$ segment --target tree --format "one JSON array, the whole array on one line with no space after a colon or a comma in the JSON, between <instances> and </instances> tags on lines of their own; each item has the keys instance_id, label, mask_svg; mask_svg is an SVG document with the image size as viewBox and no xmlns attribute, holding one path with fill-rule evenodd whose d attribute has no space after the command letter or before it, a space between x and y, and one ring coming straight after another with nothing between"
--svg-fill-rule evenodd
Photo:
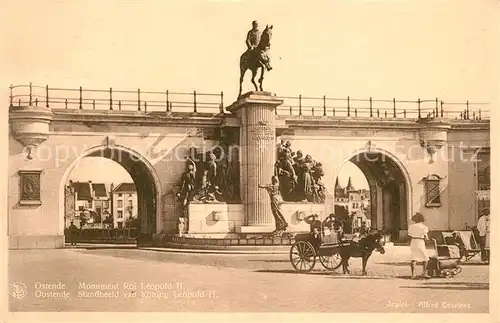
<instances>
[{"instance_id":1,"label":"tree","mask_svg":"<svg viewBox=\"0 0 500 323\"><path fill-rule=\"evenodd\" d=\"M82 213L81 211L80 216L80 228L82 228L87 222L87 220L83 211Z\"/></svg>"},{"instance_id":2,"label":"tree","mask_svg":"<svg viewBox=\"0 0 500 323\"><path fill-rule=\"evenodd\" d=\"M93 220L94 223L101 223L101 215L98 213L94 211L91 211L91 213Z\"/></svg>"},{"instance_id":3,"label":"tree","mask_svg":"<svg viewBox=\"0 0 500 323\"><path fill-rule=\"evenodd\" d=\"M352 233L352 219L346 207L338 205L335 205L335 217L342 223L343 229L345 233Z\"/></svg>"},{"instance_id":4,"label":"tree","mask_svg":"<svg viewBox=\"0 0 500 323\"><path fill-rule=\"evenodd\" d=\"M113 224L113 220L112 216L108 214L104 220L103 219L103 224Z\"/></svg>"},{"instance_id":5,"label":"tree","mask_svg":"<svg viewBox=\"0 0 500 323\"><path fill-rule=\"evenodd\" d=\"M130 228L138 228L139 224L139 219L131 216L129 217L128 217L125 223L125 227Z\"/></svg>"},{"instance_id":6,"label":"tree","mask_svg":"<svg viewBox=\"0 0 500 323\"><path fill-rule=\"evenodd\" d=\"M335 214L336 218L340 220L340 221L344 221L348 219L349 217L348 211L346 207L339 205L335 205Z\"/></svg>"}]
</instances>

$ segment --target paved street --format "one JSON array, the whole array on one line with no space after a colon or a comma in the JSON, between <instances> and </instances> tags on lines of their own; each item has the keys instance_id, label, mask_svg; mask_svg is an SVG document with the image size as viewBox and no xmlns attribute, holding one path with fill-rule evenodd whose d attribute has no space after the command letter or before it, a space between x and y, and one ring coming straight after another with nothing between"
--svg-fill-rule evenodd
<instances>
[{"instance_id":1,"label":"paved street","mask_svg":"<svg viewBox=\"0 0 500 323\"><path fill-rule=\"evenodd\" d=\"M351 259L352 276L341 275L340 270L332 273L324 270L318 261L315 271L309 274L298 274L294 272L286 254L260 255L226 254L222 255L175 253L121 248L45 250L10 250L9 255L9 281L12 293L14 283L23 283L27 288L27 295L23 294L21 289L16 289L18 298L10 297L10 311L207 311L226 312L230 311L273 312L361 312L488 312L488 266L474 264L464 265L462 273L458 277L448 279L410 280L407 259L409 251L407 247L390 247L385 255L375 253L369 261L367 278L360 276L361 260Z\"/></svg>"}]
</instances>

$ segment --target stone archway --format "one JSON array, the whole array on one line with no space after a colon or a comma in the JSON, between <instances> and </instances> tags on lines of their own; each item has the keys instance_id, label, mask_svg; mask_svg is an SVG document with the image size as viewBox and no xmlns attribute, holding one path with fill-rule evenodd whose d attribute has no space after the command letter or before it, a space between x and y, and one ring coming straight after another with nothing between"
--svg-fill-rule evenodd
<instances>
[{"instance_id":1,"label":"stone archway","mask_svg":"<svg viewBox=\"0 0 500 323\"><path fill-rule=\"evenodd\" d=\"M135 185L137 191L139 227L139 235L137 241L138 244L147 243L152 239L152 235L156 233L161 229L159 224L161 217L161 184L154 169L147 159L132 149L120 145L106 146L102 145L89 149L75 159L68 167L62 179L59 191L60 197L60 201L64 201L64 192L72 170L77 166L79 161L86 157L100 157L107 158L114 161L123 167L130 175ZM60 203L59 208L59 220L64 228L64 203Z\"/></svg>"},{"instance_id":2,"label":"stone archway","mask_svg":"<svg viewBox=\"0 0 500 323\"><path fill-rule=\"evenodd\" d=\"M351 162L359 168L366 178L370 189L371 228L383 231L390 235L392 240L399 240L405 238L408 227L408 222L412 212L412 200L411 183L409 175L403 165L393 154L381 149L373 148L369 150L365 149L355 152L341 164Z\"/></svg>"}]
</instances>

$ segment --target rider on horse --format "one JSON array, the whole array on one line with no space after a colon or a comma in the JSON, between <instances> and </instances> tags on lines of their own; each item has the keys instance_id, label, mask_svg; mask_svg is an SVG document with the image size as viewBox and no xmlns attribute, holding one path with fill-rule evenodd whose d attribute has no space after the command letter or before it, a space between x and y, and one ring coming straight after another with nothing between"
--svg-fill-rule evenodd
<instances>
[{"instance_id":1,"label":"rider on horse","mask_svg":"<svg viewBox=\"0 0 500 323\"><path fill-rule=\"evenodd\" d=\"M253 20L252 25L252 29L248 31L246 40L246 44L248 49L248 51L250 51L256 48L260 41L260 36L261 36L260 32L258 28L258 22Z\"/></svg>"},{"instance_id":2,"label":"rider on horse","mask_svg":"<svg viewBox=\"0 0 500 323\"><path fill-rule=\"evenodd\" d=\"M252 29L248 31L246 39L247 51L248 55L252 54L252 53L256 54L260 54L260 57L266 57L267 61L268 61L266 65L260 59L259 62L263 68L267 68L269 72L272 68L269 63L269 58L266 54L265 51L269 48L263 49L262 48L260 53L255 53L254 50L256 49L260 42L261 36L261 34L258 28L258 22L253 20L252 25Z\"/></svg>"}]
</instances>

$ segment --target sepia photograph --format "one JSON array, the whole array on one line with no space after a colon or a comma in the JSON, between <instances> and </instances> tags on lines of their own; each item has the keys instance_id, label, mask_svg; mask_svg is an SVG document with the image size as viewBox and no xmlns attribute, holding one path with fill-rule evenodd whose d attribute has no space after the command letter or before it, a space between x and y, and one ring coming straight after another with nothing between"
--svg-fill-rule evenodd
<instances>
[{"instance_id":1,"label":"sepia photograph","mask_svg":"<svg viewBox=\"0 0 500 323\"><path fill-rule=\"evenodd\" d=\"M208 322L205 312L234 315L244 313L284 315L330 315L320 320L333 321L336 314L370 317L376 314L427 314L430 320L448 314L476 314L469 322L495 322L498 309L490 267L492 193L490 128L497 97L498 1L417 1L364 0L299 1L201 0L185 1L5 0L0 5L3 34L2 100L5 117L5 195L6 321L41 312L51 315L101 313L112 321L141 313L161 313L160 318L168 321L170 313L199 313L198 320Z\"/></svg>"}]
</instances>

